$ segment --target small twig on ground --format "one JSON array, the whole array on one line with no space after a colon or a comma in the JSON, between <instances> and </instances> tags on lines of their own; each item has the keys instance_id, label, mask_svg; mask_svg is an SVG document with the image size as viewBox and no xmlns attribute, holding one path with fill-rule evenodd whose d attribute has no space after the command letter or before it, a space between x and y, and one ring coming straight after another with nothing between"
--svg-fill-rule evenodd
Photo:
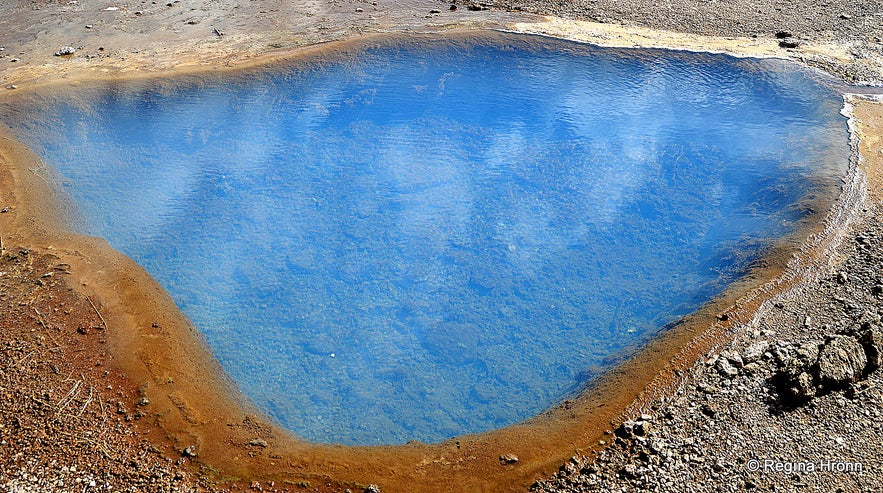
<instances>
[{"instance_id":1,"label":"small twig on ground","mask_svg":"<svg viewBox=\"0 0 883 493\"><path fill-rule=\"evenodd\" d=\"M83 382L80 380L76 380L72 387L64 397L60 400L56 406L58 406L57 413L61 413L76 397L79 393L79 388Z\"/></svg>"},{"instance_id":2,"label":"small twig on ground","mask_svg":"<svg viewBox=\"0 0 883 493\"><path fill-rule=\"evenodd\" d=\"M94 388L90 386L89 389L89 394L86 400L83 404L76 417L80 417L83 413L88 405L92 402L93 398L93 392Z\"/></svg>"},{"instance_id":3,"label":"small twig on ground","mask_svg":"<svg viewBox=\"0 0 883 493\"><path fill-rule=\"evenodd\" d=\"M875 384L871 384L869 385L863 389L860 390L856 392L855 391L855 395L859 395L873 388L875 388Z\"/></svg>"},{"instance_id":4,"label":"small twig on ground","mask_svg":"<svg viewBox=\"0 0 883 493\"><path fill-rule=\"evenodd\" d=\"M101 411L102 417L102 425L106 422L107 418L105 413L105 409L101 395L99 391L98 396L99 406ZM104 430L104 428L103 427L102 430L102 434Z\"/></svg>"},{"instance_id":5,"label":"small twig on ground","mask_svg":"<svg viewBox=\"0 0 883 493\"><path fill-rule=\"evenodd\" d=\"M33 311L36 313L38 322L45 331L48 336L55 346L56 347L60 347L60 345L57 341L52 335L48 327L44 321L40 313L36 307L32 307Z\"/></svg>"},{"instance_id":6,"label":"small twig on ground","mask_svg":"<svg viewBox=\"0 0 883 493\"><path fill-rule=\"evenodd\" d=\"M94 310L102 322L104 326L105 330L108 330L108 325L106 321L98 309L89 296L85 296Z\"/></svg>"},{"instance_id":7,"label":"small twig on ground","mask_svg":"<svg viewBox=\"0 0 883 493\"><path fill-rule=\"evenodd\" d=\"M33 356L34 352L35 351L30 351L18 361L17 366L23 366L27 361L29 359Z\"/></svg>"},{"instance_id":8,"label":"small twig on ground","mask_svg":"<svg viewBox=\"0 0 883 493\"><path fill-rule=\"evenodd\" d=\"M99 447L104 456L109 460L114 460L113 458L108 452L103 444L102 443Z\"/></svg>"},{"instance_id":9,"label":"small twig on ground","mask_svg":"<svg viewBox=\"0 0 883 493\"><path fill-rule=\"evenodd\" d=\"M42 164L39 166L31 168L29 166L28 171L29 171L36 176L40 178L45 182L48 184L50 183L48 179L40 173L42 172L40 171L45 171L47 168L45 164Z\"/></svg>"}]
</instances>

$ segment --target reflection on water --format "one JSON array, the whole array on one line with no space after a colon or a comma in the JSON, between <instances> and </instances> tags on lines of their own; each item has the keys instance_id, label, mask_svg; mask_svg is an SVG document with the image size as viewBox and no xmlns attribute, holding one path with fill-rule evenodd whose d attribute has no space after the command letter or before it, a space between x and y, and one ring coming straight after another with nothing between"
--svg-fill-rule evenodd
<instances>
[{"instance_id":1,"label":"reflection on water","mask_svg":"<svg viewBox=\"0 0 883 493\"><path fill-rule=\"evenodd\" d=\"M16 112L17 132L57 173L79 209L78 230L105 237L156 277L203 332L219 360L248 396L297 435L316 441L368 444L430 441L496 428L527 418L568 395L642 341L721 291L776 239L794 230L807 201L842 174L848 149L839 98L801 70L779 62L738 60L721 56L602 50L546 41L542 47L528 50L495 45L467 47L443 44L375 47L338 63L298 66L290 71L168 88L107 86L74 103L49 97Z\"/></svg>"}]
</instances>

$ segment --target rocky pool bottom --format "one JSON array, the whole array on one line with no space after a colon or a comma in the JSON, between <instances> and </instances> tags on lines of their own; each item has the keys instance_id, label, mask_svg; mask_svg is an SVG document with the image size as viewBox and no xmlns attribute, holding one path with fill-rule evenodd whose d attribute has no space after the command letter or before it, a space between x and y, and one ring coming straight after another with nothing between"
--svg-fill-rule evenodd
<instances>
[{"instance_id":1,"label":"rocky pool bottom","mask_svg":"<svg viewBox=\"0 0 883 493\"><path fill-rule=\"evenodd\" d=\"M89 256L89 250L114 258L105 246L80 244L75 248L59 236L40 234L27 210L39 204L27 203L11 208L12 228L4 230L5 262L10 266L2 280L8 296L9 314L2 323L11 344L5 346L11 371L4 367L4 389L26 389L21 393L7 393L5 402L19 414L3 412L4 428L14 429L29 452L12 452L2 474L14 488L29 480L44 492L66 481L89 484L198 485L188 465L195 459L217 471L258 480L262 488L295 491L309 484L317 490L337 491L364 487L375 478L388 491L423 480L441 490L460 487L464 491L474 491L476 486L526 484L544 472L551 473L564 458L541 439L553 436L536 429L510 440L498 435L429 447L417 445L401 447L392 454L382 448L334 454L316 447L291 456L277 446L286 439L259 419L238 411L226 412L242 404L216 398L217 388L205 394L213 397L203 401L180 383L200 373L196 368L212 368L194 352L193 364L183 374L171 358L159 363L170 341L192 341L184 346L200 348L185 324L179 327L156 308L169 305L162 301L134 317L122 313L114 298L132 294L133 286L151 286L146 297L162 298L138 269L117 258L114 262L94 262L103 255ZM583 434L559 435L558 448L591 450L628 402L668 361L672 348L652 347L636 357L642 364L654 359L653 367L625 365L609 385L602 383L597 390L613 398L593 411L594 425L582 424ZM142 344L134 359L120 349L118 327L151 328L163 328L152 335L154 344ZM735 299L729 299L696 320L695 329L722 323L712 321ZM125 279L121 283L105 282L89 270L115 269L109 276ZM569 412L556 411L551 418L580 414L581 401L566 404ZM27 153L3 153L6 161L29 165ZM66 447L78 452L66 455L69 466L60 466L58 450ZM519 457L519 463L500 464L500 457L510 453ZM82 350L84 344L95 349L106 343L110 351ZM117 455L114 445L132 444ZM64 405L61 415L51 411L53 405ZM233 489L256 486L245 480ZM166 387L157 392L156 381L162 381ZM328 477L355 479L331 482ZM69 376L80 373L80 384ZM61 302L68 307L54 312ZM16 245L26 245L27 255ZM199 381L186 382L199 388Z\"/></svg>"}]
</instances>

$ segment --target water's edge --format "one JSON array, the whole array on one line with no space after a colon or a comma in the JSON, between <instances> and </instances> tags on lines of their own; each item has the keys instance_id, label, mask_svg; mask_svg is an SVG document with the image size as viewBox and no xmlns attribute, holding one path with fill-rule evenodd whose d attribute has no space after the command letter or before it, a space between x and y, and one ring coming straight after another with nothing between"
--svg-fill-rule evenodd
<instances>
[{"instance_id":1,"label":"water's edge","mask_svg":"<svg viewBox=\"0 0 883 493\"><path fill-rule=\"evenodd\" d=\"M11 209L0 224L4 247L20 246L57 255L72 266L71 287L96 300L110 328L107 338L118 369L134 381L144 381L156 424L183 446L197 445L202 460L229 475L266 478L333 478L346 482L375 482L395 491L422 483L421 491L450 491L453 483L466 492L511 488L513 484L529 485L541 471L550 471L577 450L590 451L613 421L636 414L650 399L673 392L684 372L699 358L729 340L765 310L765 301L820 273L831 262L828 253L840 242L845 229L866 198L866 176L859 166L858 133L850 122L852 157L841 195L826 214L818 214L814 222L797 235L802 239L800 249L782 247L766 259L766 267L759 268L603 377L581 395L523 423L487 433L457 438L437 445L411 444L398 447L343 447L295 442L286 431L274 428L271 446L277 465L271 466L267 458L243 459L250 433L241 423L257 420L269 425L269 418L253 418L258 412L239 394L208 350L202 338L153 279L134 262L110 248L105 241L64 232L61 206L55 201L47 183L30 170L40 166L39 159L21 145L5 137L0 140L0 186ZM498 457L509 452L520 457L517 466L501 466Z\"/></svg>"}]
</instances>

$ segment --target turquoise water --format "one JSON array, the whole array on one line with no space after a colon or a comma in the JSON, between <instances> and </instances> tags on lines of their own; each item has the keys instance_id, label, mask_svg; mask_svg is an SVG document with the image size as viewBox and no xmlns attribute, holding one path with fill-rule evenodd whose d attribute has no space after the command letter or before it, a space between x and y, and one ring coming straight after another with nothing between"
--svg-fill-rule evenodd
<instances>
[{"instance_id":1,"label":"turquoise water","mask_svg":"<svg viewBox=\"0 0 883 493\"><path fill-rule=\"evenodd\" d=\"M17 133L57 172L62 187L77 206L75 230L101 236L145 267L167 290L205 336L224 368L255 403L295 434L310 440L351 444L430 442L519 422L574 393L653 335L722 291L805 216L808 200L823 193L844 173L848 152L841 98L805 70L781 62L656 51L603 50L566 43L512 38L513 43L423 43L377 46L284 70L174 85L107 84L70 99L46 95L30 105L2 108Z\"/></svg>"}]
</instances>

